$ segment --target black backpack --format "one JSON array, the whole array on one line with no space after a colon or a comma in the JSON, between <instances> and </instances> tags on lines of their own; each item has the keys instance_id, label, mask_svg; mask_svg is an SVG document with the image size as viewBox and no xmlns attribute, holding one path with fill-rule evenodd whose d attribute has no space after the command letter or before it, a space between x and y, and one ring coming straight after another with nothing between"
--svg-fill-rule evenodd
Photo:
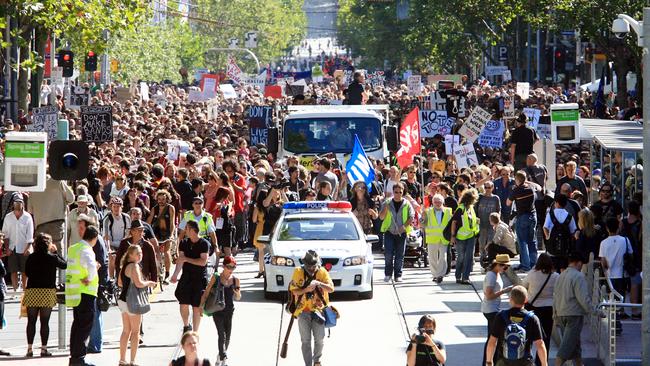
<instances>
[{"instance_id":1,"label":"black backpack","mask_svg":"<svg viewBox=\"0 0 650 366\"><path fill-rule=\"evenodd\" d=\"M553 224L548 242L546 244L546 248L548 253L555 256L567 256L572 247L573 239L569 226L572 219L571 215L567 213L567 217L565 218L564 222L560 223L554 213L554 207L549 210L550 218Z\"/></svg>"}]
</instances>

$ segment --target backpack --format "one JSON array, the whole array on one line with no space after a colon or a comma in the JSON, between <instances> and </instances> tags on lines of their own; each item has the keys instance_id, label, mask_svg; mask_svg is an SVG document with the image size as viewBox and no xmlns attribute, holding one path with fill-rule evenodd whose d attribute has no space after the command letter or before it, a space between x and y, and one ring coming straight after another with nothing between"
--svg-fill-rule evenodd
<instances>
[{"instance_id":1,"label":"backpack","mask_svg":"<svg viewBox=\"0 0 650 366\"><path fill-rule=\"evenodd\" d=\"M108 228L109 232L107 233L111 238L112 241L112 230L114 222L113 214L109 212L107 216L107 218L109 221L109 226ZM128 216L124 213L122 211L121 215L124 227L124 237L126 237L129 229L129 227L127 227L127 218Z\"/></svg>"},{"instance_id":2,"label":"backpack","mask_svg":"<svg viewBox=\"0 0 650 366\"><path fill-rule=\"evenodd\" d=\"M569 213L563 222L561 224L555 216L553 207L549 211L550 218L553 224L548 242L546 244L546 248L548 253L555 256L567 256L571 248L572 240L572 236L570 232L569 225L573 217Z\"/></svg>"},{"instance_id":3,"label":"backpack","mask_svg":"<svg viewBox=\"0 0 650 366\"><path fill-rule=\"evenodd\" d=\"M524 313L524 316L520 323L511 321L509 309L501 312L499 314L503 319L505 323L503 338L502 353L502 357L507 360L518 360L526 358L530 356L526 351L526 344L527 340L526 327L527 323L534 313L529 311Z\"/></svg>"}]
</instances>

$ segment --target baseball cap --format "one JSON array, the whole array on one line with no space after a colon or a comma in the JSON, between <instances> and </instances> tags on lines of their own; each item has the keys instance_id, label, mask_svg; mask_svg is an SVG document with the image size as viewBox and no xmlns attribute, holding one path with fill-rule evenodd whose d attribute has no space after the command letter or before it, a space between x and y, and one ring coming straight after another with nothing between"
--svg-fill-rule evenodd
<instances>
[{"instance_id":1,"label":"baseball cap","mask_svg":"<svg viewBox=\"0 0 650 366\"><path fill-rule=\"evenodd\" d=\"M88 196L84 195L79 195L77 198L76 203L88 203L89 201Z\"/></svg>"},{"instance_id":2,"label":"baseball cap","mask_svg":"<svg viewBox=\"0 0 650 366\"><path fill-rule=\"evenodd\" d=\"M133 220L131 223L130 229L143 229L144 227L144 226L141 220Z\"/></svg>"},{"instance_id":3,"label":"baseball cap","mask_svg":"<svg viewBox=\"0 0 650 366\"><path fill-rule=\"evenodd\" d=\"M204 203L204 200L202 196L197 196L192 199L192 202L196 202L198 201L202 203Z\"/></svg>"}]
</instances>

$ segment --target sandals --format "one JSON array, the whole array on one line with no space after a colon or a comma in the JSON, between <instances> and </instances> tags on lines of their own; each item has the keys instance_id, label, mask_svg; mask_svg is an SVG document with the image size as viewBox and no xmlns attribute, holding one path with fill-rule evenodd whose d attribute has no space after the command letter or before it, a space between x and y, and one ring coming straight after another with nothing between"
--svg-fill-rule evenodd
<instances>
[{"instance_id":1,"label":"sandals","mask_svg":"<svg viewBox=\"0 0 650 366\"><path fill-rule=\"evenodd\" d=\"M118 366L130 366L130 363L128 363L125 361L119 361L119 362Z\"/></svg>"},{"instance_id":2,"label":"sandals","mask_svg":"<svg viewBox=\"0 0 650 366\"><path fill-rule=\"evenodd\" d=\"M29 358L33 357L33 352L32 350L28 350L25 356L27 358Z\"/></svg>"},{"instance_id":3,"label":"sandals","mask_svg":"<svg viewBox=\"0 0 650 366\"><path fill-rule=\"evenodd\" d=\"M258 272L257 276L253 277L257 279L264 277L264 272Z\"/></svg>"},{"instance_id":4,"label":"sandals","mask_svg":"<svg viewBox=\"0 0 650 366\"><path fill-rule=\"evenodd\" d=\"M50 352L46 349L41 349L40 356L43 357L49 357L53 356L51 352Z\"/></svg>"}]
</instances>

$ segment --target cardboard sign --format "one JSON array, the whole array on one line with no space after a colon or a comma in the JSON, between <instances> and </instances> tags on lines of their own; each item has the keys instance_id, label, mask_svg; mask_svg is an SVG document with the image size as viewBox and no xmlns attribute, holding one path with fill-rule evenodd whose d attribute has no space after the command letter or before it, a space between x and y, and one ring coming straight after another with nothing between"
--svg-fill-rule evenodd
<instances>
[{"instance_id":1,"label":"cardboard sign","mask_svg":"<svg viewBox=\"0 0 650 366\"><path fill-rule=\"evenodd\" d=\"M477 106L473 110L468 120L463 124L459 130L459 134L466 137L467 141L472 143L476 141L486 123L491 119L491 113Z\"/></svg>"},{"instance_id":2,"label":"cardboard sign","mask_svg":"<svg viewBox=\"0 0 650 366\"><path fill-rule=\"evenodd\" d=\"M416 96L420 95L422 91L421 76L419 75L412 75L410 76L409 76L407 81L408 89L408 95L412 96Z\"/></svg>"},{"instance_id":3,"label":"cardboard sign","mask_svg":"<svg viewBox=\"0 0 650 366\"><path fill-rule=\"evenodd\" d=\"M431 109L439 111L446 111L447 109L447 100L445 96L439 91L435 91L431 93L430 94L430 98L429 96L431 107Z\"/></svg>"},{"instance_id":4,"label":"cardboard sign","mask_svg":"<svg viewBox=\"0 0 650 366\"><path fill-rule=\"evenodd\" d=\"M48 141L53 141L57 140L58 120L58 111L56 107L52 106L46 106L33 109L32 122L31 124L25 126L27 132L47 132L48 136Z\"/></svg>"},{"instance_id":5,"label":"cardboard sign","mask_svg":"<svg viewBox=\"0 0 650 366\"><path fill-rule=\"evenodd\" d=\"M231 84L223 84L219 85L220 92L222 92L225 99L236 99L238 96L234 88Z\"/></svg>"},{"instance_id":6,"label":"cardboard sign","mask_svg":"<svg viewBox=\"0 0 650 366\"><path fill-rule=\"evenodd\" d=\"M219 75L213 74L203 74L202 77L200 84L200 89L205 93L207 90L215 92L217 90L217 86L219 83Z\"/></svg>"},{"instance_id":7,"label":"cardboard sign","mask_svg":"<svg viewBox=\"0 0 650 366\"><path fill-rule=\"evenodd\" d=\"M95 142L101 143L113 141L112 108L112 106L80 106L81 118L82 140L88 143Z\"/></svg>"},{"instance_id":8,"label":"cardboard sign","mask_svg":"<svg viewBox=\"0 0 650 366\"><path fill-rule=\"evenodd\" d=\"M278 85L269 85L264 87L264 96L265 98L269 97L277 99L281 99L282 97L282 87Z\"/></svg>"},{"instance_id":9,"label":"cardboard sign","mask_svg":"<svg viewBox=\"0 0 650 366\"><path fill-rule=\"evenodd\" d=\"M530 84L527 82L517 82L516 89L516 93L524 100L529 98Z\"/></svg>"},{"instance_id":10,"label":"cardboard sign","mask_svg":"<svg viewBox=\"0 0 650 366\"><path fill-rule=\"evenodd\" d=\"M533 108L525 108L524 107L523 112L528 118L528 126L534 129L535 130L537 130L538 125L541 114L541 110Z\"/></svg>"},{"instance_id":11,"label":"cardboard sign","mask_svg":"<svg viewBox=\"0 0 650 366\"><path fill-rule=\"evenodd\" d=\"M421 138L429 138L434 136L437 134L444 136L450 133L455 122L455 119L447 116L446 110L420 110L420 120Z\"/></svg>"},{"instance_id":12,"label":"cardboard sign","mask_svg":"<svg viewBox=\"0 0 650 366\"><path fill-rule=\"evenodd\" d=\"M500 120L490 120L485 126L479 137L478 144L483 147L502 148L503 144L503 138L505 130L505 124Z\"/></svg>"},{"instance_id":13,"label":"cardboard sign","mask_svg":"<svg viewBox=\"0 0 650 366\"><path fill-rule=\"evenodd\" d=\"M475 152L473 144L469 143L464 145L454 145L454 149L453 154L456 161L459 169L469 168L473 165L477 165L479 164L477 156Z\"/></svg>"},{"instance_id":14,"label":"cardboard sign","mask_svg":"<svg viewBox=\"0 0 650 366\"><path fill-rule=\"evenodd\" d=\"M250 143L253 146L259 144L267 145L268 128L272 126L273 108L272 106L249 106L247 113L249 125Z\"/></svg>"},{"instance_id":15,"label":"cardboard sign","mask_svg":"<svg viewBox=\"0 0 650 366\"><path fill-rule=\"evenodd\" d=\"M130 100L131 96L130 88L126 87L116 87L114 88L115 96L115 100L122 104L123 104L127 101Z\"/></svg>"},{"instance_id":16,"label":"cardboard sign","mask_svg":"<svg viewBox=\"0 0 650 366\"><path fill-rule=\"evenodd\" d=\"M460 145L460 136L458 135L445 135L444 143L445 145L445 151L446 155L450 155L453 154L453 150L454 146L456 146Z\"/></svg>"},{"instance_id":17,"label":"cardboard sign","mask_svg":"<svg viewBox=\"0 0 650 366\"><path fill-rule=\"evenodd\" d=\"M515 108L514 97L512 96L505 96L503 99L504 107L503 114L503 118L506 119L514 119L515 117Z\"/></svg>"}]
</instances>

